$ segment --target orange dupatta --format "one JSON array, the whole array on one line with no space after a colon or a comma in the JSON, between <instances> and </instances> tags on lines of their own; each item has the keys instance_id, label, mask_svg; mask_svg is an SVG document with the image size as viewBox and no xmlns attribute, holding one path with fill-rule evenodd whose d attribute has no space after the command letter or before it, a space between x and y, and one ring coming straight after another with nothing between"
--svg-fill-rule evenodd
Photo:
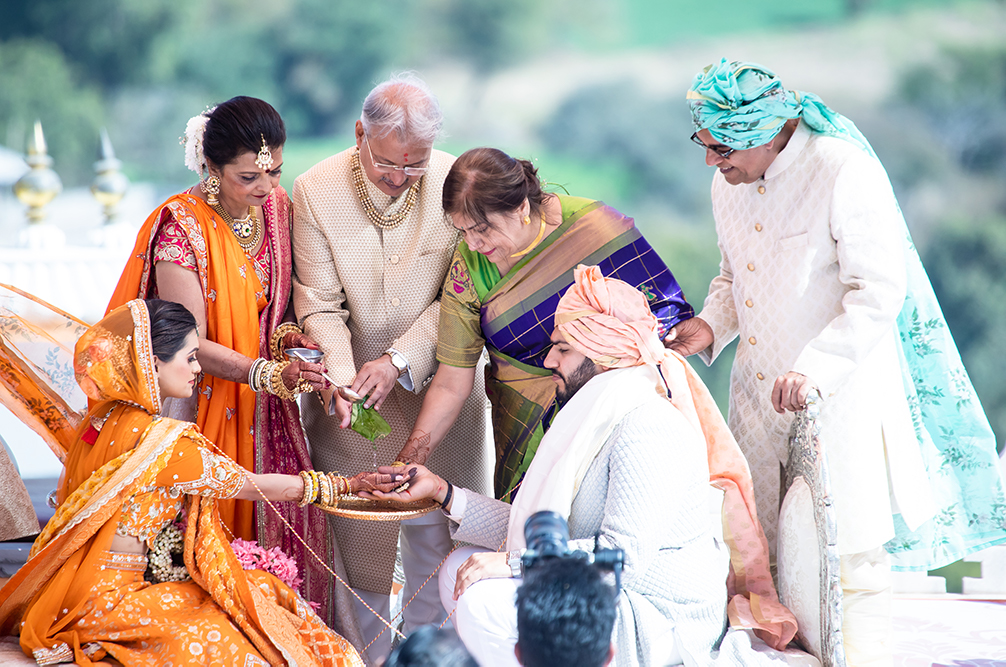
<instances>
[{"instance_id":1,"label":"orange dupatta","mask_svg":"<svg viewBox=\"0 0 1006 667\"><path fill-rule=\"evenodd\" d=\"M195 254L198 275L206 308L207 328L206 339L251 358L260 356L260 330L259 313L268 303L252 263L228 227L204 201L194 195L183 193L172 197L148 217L138 234L136 244L110 301L107 312L132 299L148 297L153 283L153 244L159 227L170 215L185 233ZM248 470L255 470L254 437L256 396L249 386L204 374L197 387L199 397L196 423L203 434L233 460ZM221 518L237 538L255 539L254 504L249 501L219 501Z\"/></svg>"},{"instance_id":2,"label":"orange dupatta","mask_svg":"<svg viewBox=\"0 0 1006 667\"><path fill-rule=\"evenodd\" d=\"M93 595L92 585L105 567L105 558L117 528L125 499L151 481L185 440L213 448L191 423L155 416L162 404L154 375L148 313L142 301L132 300L103 319L78 339L72 367L80 387L94 403L66 457L66 478L60 483L60 507L34 544L29 560L7 583L0 596L0 633L20 632L22 648L28 653L68 653L85 662L74 620ZM294 593L263 573L246 573L232 551L213 498L191 497L187 500L189 521L185 538L185 563L195 582L211 596L271 664L331 665L335 667L362 667L362 662L348 642L329 630ZM104 424L93 441L85 436L88 425ZM261 588L271 584L277 595L274 601Z\"/></svg>"}]
</instances>

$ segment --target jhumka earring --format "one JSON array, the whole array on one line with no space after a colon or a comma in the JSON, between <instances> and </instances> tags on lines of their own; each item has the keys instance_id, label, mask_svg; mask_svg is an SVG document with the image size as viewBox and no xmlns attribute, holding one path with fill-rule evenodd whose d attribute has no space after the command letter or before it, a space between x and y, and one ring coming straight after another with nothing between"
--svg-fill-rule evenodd
<instances>
[{"instance_id":1,"label":"jhumka earring","mask_svg":"<svg viewBox=\"0 0 1006 667\"><path fill-rule=\"evenodd\" d=\"M264 135L260 134L262 141L262 145L257 155L255 162L256 166L265 171L267 171L273 166L273 157L270 150L265 141Z\"/></svg>"},{"instance_id":2,"label":"jhumka earring","mask_svg":"<svg viewBox=\"0 0 1006 667\"><path fill-rule=\"evenodd\" d=\"M207 196L207 203L211 205L216 205L218 202L217 196L220 191L220 179L212 174L202 181L201 186L204 192Z\"/></svg>"}]
</instances>

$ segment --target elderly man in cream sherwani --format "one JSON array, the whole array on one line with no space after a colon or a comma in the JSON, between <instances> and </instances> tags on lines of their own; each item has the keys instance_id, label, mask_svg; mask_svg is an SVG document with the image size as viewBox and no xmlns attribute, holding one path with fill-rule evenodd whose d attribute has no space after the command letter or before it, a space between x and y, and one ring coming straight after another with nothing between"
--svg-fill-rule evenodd
<instances>
[{"instance_id":1,"label":"elderly man in cream sherwani","mask_svg":"<svg viewBox=\"0 0 1006 667\"><path fill-rule=\"evenodd\" d=\"M750 463L763 526L773 548L780 500L778 494L793 411L803 409L808 393L816 390L825 398L820 420L837 514L843 592L845 645L850 665L890 664L890 551L903 569L939 566L1002 538L1002 526L974 528L956 518L976 482L952 450L962 447L980 460L988 459L987 424L913 247L885 171L857 127L811 94L785 89L774 74L759 65L722 61L699 72L688 95L696 132L691 138L706 150L706 163L719 168L712 185L713 210L722 257L720 275L713 280L700 317L678 326L671 347L685 354L700 352L708 364L737 336L741 336L731 377L729 424ZM994 515L984 497L972 505L975 516ZM1001 479L978 483L1001 490ZM933 392L949 401L928 400ZM954 416L967 403L966 416Z\"/></svg>"},{"instance_id":2,"label":"elderly man in cream sherwani","mask_svg":"<svg viewBox=\"0 0 1006 667\"><path fill-rule=\"evenodd\" d=\"M325 353L324 362L333 380L367 396L393 428L389 436L372 444L348 428L350 405L331 391L302 399L302 414L316 468L353 473L391 462L403 446L422 404L422 390L434 375L440 292L457 240L455 230L446 222L441 203L442 184L454 157L431 148L443 122L439 105L424 83L411 75L382 82L367 97L355 129L356 145L317 164L294 182L293 199L294 305L299 322ZM331 517L331 525L345 562L350 584L370 606L387 619L399 524ZM435 585L426 586L413 596L453 546L446 523L440 512L401 524L401 546L405 580L405 630L445 619ZM480 380L431 467L487 490L493 455L486 444L484 389ZM392 635L382 620L358 603L358 613L365 642L384 632L369 652L371 659L386 656Z\"/></svg>"}]
</instances>

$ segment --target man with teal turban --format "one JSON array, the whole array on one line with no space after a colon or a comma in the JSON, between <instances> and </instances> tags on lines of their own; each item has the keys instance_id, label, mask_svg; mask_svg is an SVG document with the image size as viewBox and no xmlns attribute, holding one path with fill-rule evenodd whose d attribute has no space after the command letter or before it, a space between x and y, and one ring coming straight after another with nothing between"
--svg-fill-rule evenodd
<instances>
[{"instance_id":1,"label":"man with teal turban","mask_svg":"<svg viewBox=\"0 0 1006 667\"><path fill-rule=\"evenodd\" d=\"M687 94L695 129L692 140L703 147L708 165L718 167L710 191L722 260L700 315L677 326L672 347L684 354L699 353L708 364L736 337L740 338L732 371L729 424L751 465L761 519L771 547L775 547L781 467L785 462L792 412L803 409L810 391L825 398L819 420L836 509L844 598L843 632L850 665L891 665L890 570L926 570L943 566L1006 538L1006 501L997 464L994 436L967 375L907 229L885 171L866 139L850 120L828 108L816 95L786 89L773 72L759 65L723 60L700 71Z\"/></svg>"}]
</instances>

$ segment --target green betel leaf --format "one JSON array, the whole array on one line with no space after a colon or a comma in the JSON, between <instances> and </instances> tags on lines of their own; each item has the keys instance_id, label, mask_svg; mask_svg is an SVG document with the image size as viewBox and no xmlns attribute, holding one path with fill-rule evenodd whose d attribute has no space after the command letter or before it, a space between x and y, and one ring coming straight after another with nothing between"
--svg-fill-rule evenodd
<instances>
[{"instance_id":1,"label":"green betel leaf","mask_svg":"<svg viewBox=\"0 0 1006 667\"><path fill-rule=\"evenodd\" d=\"M385 437L391 432L391 428L387 421L373 408L364 408L362 403L356 403L352 405L351 420L351 429L371 441L376 441L376 439Z\"/></svg>"}]
</instances>

